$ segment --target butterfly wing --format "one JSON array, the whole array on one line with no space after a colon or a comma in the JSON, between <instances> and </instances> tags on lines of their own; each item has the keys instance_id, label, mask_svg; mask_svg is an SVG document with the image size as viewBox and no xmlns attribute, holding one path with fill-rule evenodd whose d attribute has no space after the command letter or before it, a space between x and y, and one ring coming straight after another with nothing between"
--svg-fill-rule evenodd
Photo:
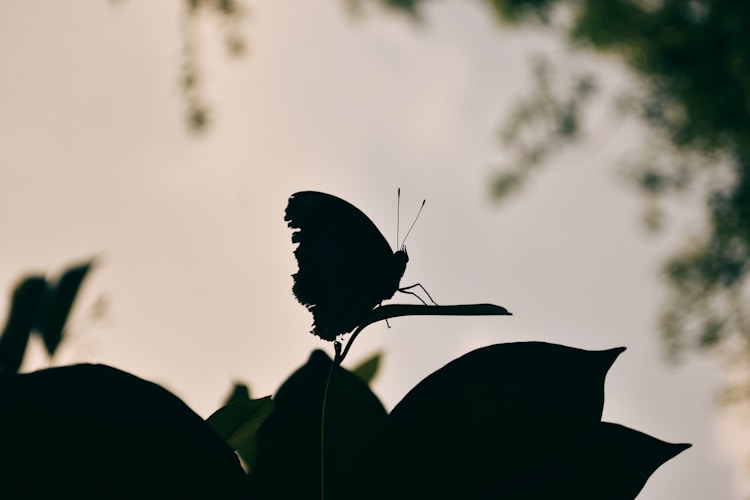
<instances>
[{"instance_id":1,"label":"butterfly wing","mask_svg":"<svg viewBox=\"0 0 750 500\"><path fill-rule=\"evenodd\" d=\"M294 252L298 263L298 272L293 275L294 281L293 292L297 299L312 312L314 320L312 333L326 340L334 340L337 336L352 331L377 304L393 296L405 269L407 258L405 252L393 252L383 236L371 220L357 208L342 199L325 193L307 191L293 194L290 198L284 217L290 227L296 229L292 235L292 243L299 243Z\"/></svg>"}]
</instances>

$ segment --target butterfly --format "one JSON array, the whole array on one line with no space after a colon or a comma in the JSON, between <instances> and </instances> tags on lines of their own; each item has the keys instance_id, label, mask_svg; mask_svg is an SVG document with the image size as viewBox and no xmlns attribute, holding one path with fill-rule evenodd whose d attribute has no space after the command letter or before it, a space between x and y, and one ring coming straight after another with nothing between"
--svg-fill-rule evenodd
<instances>
[{"instance_id":1,"label":"butterfly","mask_svg":"<svg viewBox=\"0 0 750 500\"><path fill-rule=\"evenodd\" d=\"M298 271L294 276L293 292L298 301L312 313L314 318L312 333L331 342L338 337L355 329L370 312L383 301L392 297L397 290L409 259L404 246L394 252L374 223L360 210L343 199L321 192L305 191L293 194L289 199L284 219L293 230L292 243L299 243L294 252L298 265Z\"/></svg>"}]
</instances>

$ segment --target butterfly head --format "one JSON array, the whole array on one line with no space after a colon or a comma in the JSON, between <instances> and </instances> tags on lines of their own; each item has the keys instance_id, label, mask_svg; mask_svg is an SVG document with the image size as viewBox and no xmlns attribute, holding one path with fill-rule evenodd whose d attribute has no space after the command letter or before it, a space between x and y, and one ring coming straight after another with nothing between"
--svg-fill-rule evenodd
<instances>
[{"instance_id":1,"label":"butterfly head","mask_svg":"<svg viewBox=\"0 0 750 500\"><path fill-rule=\"evenodd\" d=\"M399 280L405 271L406 265L408 263L409 259L405 246L401 246L399 250L394 253L394 266L399 272Z\"/></svg>"}]
</instances>

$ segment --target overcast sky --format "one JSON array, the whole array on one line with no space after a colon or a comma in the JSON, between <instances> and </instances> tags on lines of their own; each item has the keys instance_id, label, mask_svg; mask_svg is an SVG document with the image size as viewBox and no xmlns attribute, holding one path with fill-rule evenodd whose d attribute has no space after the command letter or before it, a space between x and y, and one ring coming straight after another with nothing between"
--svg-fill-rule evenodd
<instances>
[{"instance_id":1,"label":"overcast sky","mask_svg":"<svg viewBox=\"0 0 750 500\"><path fill-rule=\"evenodd\" d=\"M281 218L289 195L298 190L321 190L343 197L366 212L391 242L396 238L396 188L402 188L401 220L411 221L423 198L428 203L408 241L410 261L402 284L421 282L440 304L494 302L513 311L513 318L404 318L367 328L347 359L351 365L380 349L386 358L373 388L389 409L425 375L474 348L504 341L541 340L588 349L627 348L608 374L604 417L670 442L691 442L695 446L657 470L639 499L740 499L740 470L748 456L735 445L740 437L714 403L721 380L715 361L697 358L676 367L665 363L654 325L664 292L657 278L659 265L678 239L648 237L638 225L643 204L617 177L618 162L641 143L637 126L615 126L606 111L599 114L594 137L557 158L518 197L500 206L488 197L490 177L507 157L496 137L502 119L530 86L528 56L540 52L563 58L565 50L554 40L535 33L502 31L476 2L437 1L422 28L386 15L351 21L338 0L267 2L254 8L245 28L250 53L238 61L226 59L215 23L207 22L199 32L207 93L217 121L209 134L198 139L185 132L177 83L180 59L179 2L89 0L76 2L30 1L0 3L0 132L3 138L0 154L0 290L9 290L25 271L57 272L66 265L95 255L100 263L86 283L71 323L73 333L53 363L102 362L166 385L205 418L220 405L234 380L249 382L255 397L269 394L317 348L330 348L308 333L312 318L290 293L295 266L289 230ZM39 345L34 344L24 369L47 366ZM100 296L108 305L105 318L93 321L89 311ZM589 60L616 81L620 78L604 61ZM689 228L693 216L688 210L681 216Z\"/></svg>"}]
</instances>

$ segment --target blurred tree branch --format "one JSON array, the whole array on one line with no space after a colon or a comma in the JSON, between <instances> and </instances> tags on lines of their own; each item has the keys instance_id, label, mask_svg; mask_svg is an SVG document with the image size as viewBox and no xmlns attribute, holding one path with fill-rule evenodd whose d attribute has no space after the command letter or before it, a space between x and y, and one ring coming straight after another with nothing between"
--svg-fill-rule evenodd
<instances>
[{"instance_id":1,"label":"blurred tree branch","mask_svg":"<svg viewBox=\"0 0 750 500\"><path fill-rule=\"evenodd\" d=\"M725 344L750 352L747 291L750 256L750 82L750 40L741 34L750 26L750 4L741 2L666 0L660 2L612 1L545 1L508 0L493 3L498 14L509 20L520 22L519 12L535 12L535 19L555 18L553 9L566 8L571 15L567 25L558 28L577 45L615 54L638 76L639 91L630 98L630 109L658 136L663 137L661 161L653 161L647 148L642 152L644 159L630 170L631 178L649 200L659 200L691 189L697 179L701 180L707 216L706 228L702 228L665 265L665 278L669 286L669 299L664 308L660 327L669 352L674 355L691 350L708 351Z\"/></svg>"},{"instance_id":2,"label":"blurred tree branch","mask_svg":"<svg viewBox=\"0 0 750 500\"><path fill-rule=\"evenodd\" d=\"M204 76L199 63L200 39L197 27L204 17L210 17L218 20L227 54L232 57L238 57L246 53L246 43L242 33L242 25L248 10L241 0L183 0L183 10L181 18L182 51L180 69L180 89L184 98L186 127L193 133L201 133L206 131L211 122L210 106L206 100L203 84Z\"/></svg>"},{"instance_id":3,"label":"blurred tree branch","mask_svg":"<svg viewBox=\"0 0 750 500\"><path fill-rule=\"evenodd\" d=\"M706 227L695 228L685 243L664 265L664 278L669 290L659 325L668 354L674 359L689 351L718 352L734 367L737 359L750 360L750 193L750 57L750 38L745 35L750 29L750 3L727 0L659 0L651 2L629 0L483 0L486 5L502 24L531 24L556 32L577 50L591 50L614 55L637 76L636 87L618 98L623 116L636 116L652 133L650 144L633 153L637 160L628 159L627 176L647 201L645 223L654 230L664 227L660 204L683 193L698 194L706 211ZM574 76L566 94L560 91L561 82L548 63L534 63L535 89L506 120L501 140L515 155L516 163L498 173L493 185L497 198L513 193L522 185L533 168L545 164L550 155L581 137L583 118L595 89L593 75ZM738 394L750 395L750 371L739 387L730 387L728 393L735 400ZM410 16L418 15L424 2L413 1L401 10Z\"/></svg>"}]
</instances>

